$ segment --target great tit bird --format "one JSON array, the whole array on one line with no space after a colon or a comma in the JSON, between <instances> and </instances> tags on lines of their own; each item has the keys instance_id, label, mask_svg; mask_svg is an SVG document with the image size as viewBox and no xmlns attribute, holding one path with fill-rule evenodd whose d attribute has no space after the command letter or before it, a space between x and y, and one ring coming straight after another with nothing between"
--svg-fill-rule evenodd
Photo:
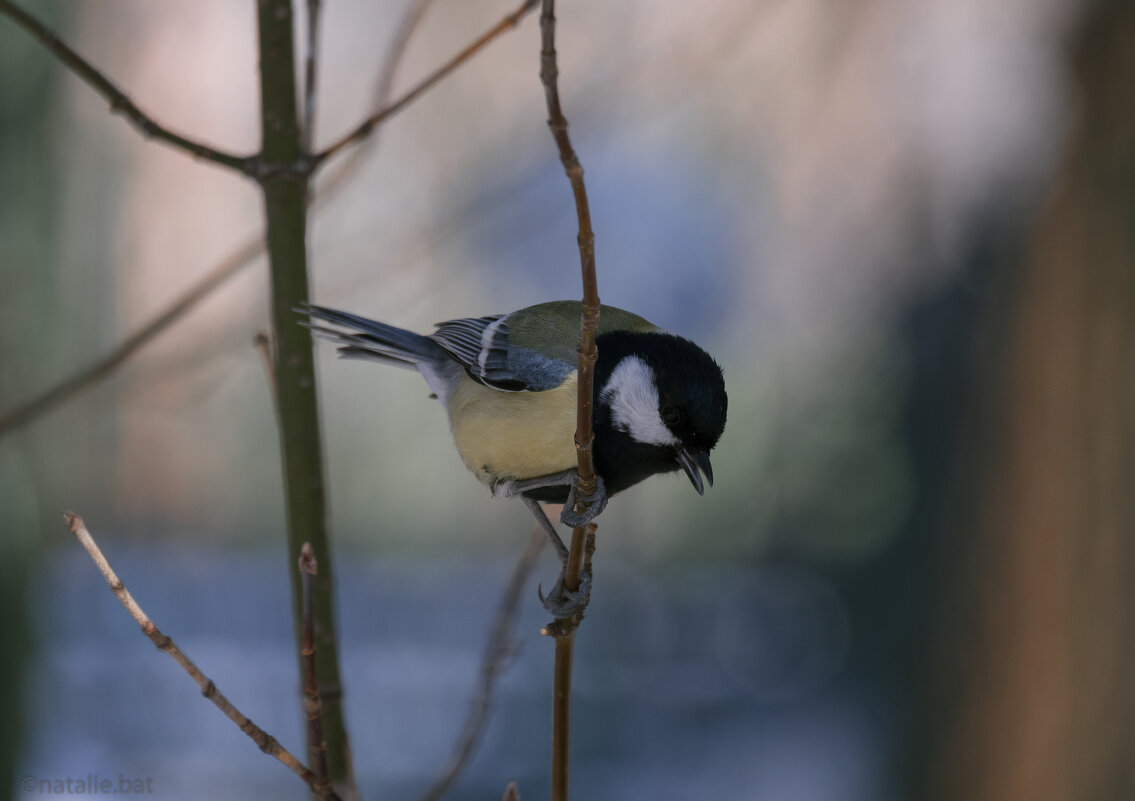
<instances>
[{"instance_id":1,"label":"great tit bird","mask_svg":"<svg viewBox=\"0 0 1135 801\"><path fill-rule=\"evenodd\" d=\"M683 470L699 495L714 480L709 453L723 434L728 401L721 368L706 352L687 339L671 334L633 313L602 305L597 338L593 410L595 468L602 482L602 496L582 518L573 511L577 456L574 444L577 397L577 359L581 306L579 301L554 301L503 314L441 322L431 335L421 335L346 312L309 304L297 309L319 322L304 323L316 333L337 342L341 356L416 368L447 412L457 449L467 468L498 497L519 496L537 517L563 562L568 552L538 502L565 503L561 521L578 527L603 508L607 496L621 492L653 474ZM559 618L586 605L586 586L574 597L559 582L544 605Z\"/></svg>"}]
</instances>

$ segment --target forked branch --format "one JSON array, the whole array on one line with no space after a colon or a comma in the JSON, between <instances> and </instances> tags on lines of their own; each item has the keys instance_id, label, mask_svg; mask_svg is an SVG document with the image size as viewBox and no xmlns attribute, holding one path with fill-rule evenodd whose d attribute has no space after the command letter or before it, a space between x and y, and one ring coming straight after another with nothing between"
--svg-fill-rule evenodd
<instances>
[{"instance_id":1,"label":"forked branch","mask_svg":"<svg viewBox=\"0 0 1135 801\"><path fill-rule=\"evenodd\" d=\"M69 512L64 515L65 523L89 554L115 596L157 648L173 658L201 689L203 695L255 742L263 752L274 757L290 769L323 798L338 800L337 796L328 788L318 788L316 774L302 763L273 737L257 726L236 708L169 637L162 633L136 602L129 591L115 573L79 515Z\"/></svg>"},{"instance_id":2,"label":"forked branch","mask_svg":"<svg viewBox=\"0 0 1135 801\"><path fill-rule=\"evenodd\" d=\"M264 238L259 234L244 243L222 262L213 268L181 296L139 328L112 351L96 361L83 367L19 406L0 413L0 436L34 420L112 375L136 352L166 330L217 288L264 253ZM376 94L374 121L366 133L372 133L378 126L409 105L473 54L519 21L515 11L508 15L445 65L393 102L389 100L394 75L411 36L431 0L417 0L408 8L391 50L382 68ZM329 179L321 184L313 208L318 212L342 188L357 168L364 151L355 149L350 160L339 164ZM16 8L5 0L0 0L0 11ZM525 4L525 13L535 5L533 1ZM47 36L54 35L44 28Z\"/></svg>"},{"instance_id":3,"label":"forked branch","mask_svg":"<svg viewBox=\"0 0 1135 801\"><path fill-rule=\"evenodd\" d=\"M150 342L231 277L264 252L263 236L256 236L243 243L223 261L215 266L166 308L153 317L125 339L114 350L60 381L27 402L0 414L0 437L52 410L64 402L108 378L141 348Z\"/></svg>"},{"instance_id":4,"label":"forked branch","mask_svg":"<svg viewBox=\"0 0 1135 801\"><path fill-rule=\"evenodd\" d=\"M527 547L516 563L501 601L484 650L476 693L471 701L465 724L446 767L430 788L422 795L420 801L439 801L450 789L472 754L483 732L491 710L496 683L510 660L513 649L511 641L512 621L519 603L523 589L547 540L543 530L536 530L531 536Z\"/></svg>"},{"instance_id":5,"label":"forked branch","mask_svg":"<svg viewBox=\"0 0 1135 801\"><path fill-rule=\"evenodd\" d=\"M393 104L369 116L349 132L324 150L314 156L314 163L318 166L344 148L368 136L374 128L399 111L436 83L448 75L506 31L517 26L524 16L536 6L537 0L525 0L516 10L506 16L446 63L429 75L414 88Z\"/></svg>"},{"instance_id":6,"label":"forked branch","mask_svg":"<svg viewBox=\"0 0 1135 801\"><path fill-rule=\"evenodd\" d=\"M257 160L256 156L240 156L219 150L181 135L159 124L143 111L121 90L97 69L64 42L50 29L31 15L8 0L0 0L0 13L5 14L38 40L75 74L109 102L112 113L120 114L146 137L161 140L198 158L246 174L251 174Z\"/></svg>"}]
</instances>

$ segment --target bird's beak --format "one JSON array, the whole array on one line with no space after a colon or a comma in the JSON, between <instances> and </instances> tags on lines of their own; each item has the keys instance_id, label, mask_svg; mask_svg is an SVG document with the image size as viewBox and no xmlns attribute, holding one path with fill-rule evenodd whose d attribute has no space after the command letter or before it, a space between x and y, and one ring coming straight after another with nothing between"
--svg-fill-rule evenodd
<instances>
[{"instance_id":1,"label":"bird's beak","mask_svg":"<svg viewBox=\"0 0 1135 801\"><path fill-rule=\"evenodd\" d=\"M676 452L676 460L686 473L699 496L704 494L704 487L701 473L704 473L708 485L713 486L713 474L711 464L707 450L694 447L679 447Z\"/></svg>"}]
</instances>

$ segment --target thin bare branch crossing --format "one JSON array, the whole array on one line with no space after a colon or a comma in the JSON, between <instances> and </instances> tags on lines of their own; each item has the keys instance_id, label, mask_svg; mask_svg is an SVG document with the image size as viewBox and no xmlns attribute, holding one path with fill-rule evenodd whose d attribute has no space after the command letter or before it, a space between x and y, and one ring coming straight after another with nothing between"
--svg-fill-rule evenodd
<instances>
[{"instance_id":1,"label":"thin bare branch crossing","mask_svg":"<svg viewBox=\"0 0 1135 801\"><path fill-rule=\"evenodd\" d=\"M265 245L262 236L258 235L242 244L178 298L140 327L111 352L71 374L24 403L0 414L0 437L34 420L111 376L135 353L171 326L216 289L264 253ZM472 55L469 50L474 48L478 50L519 22L516 12L509 14L448 63L391 103L389 99L394 76L412 33L432 0L417 0L408 8L389 56L385 59L378 83L373 124L358 140L364 139L386 121L405 108ZM355 149L351 159L340 164L328 180L322 183L312 207L317 213L344 186L360 162L364 151ZM0 0L0 12L21 11L6 0ZM56 37L49 29L41 27L48 41ZM536 4L531 0L524 5L525 14ZM323 159L332 154L326 152L312 169L322 166Z\"/></svg>"},{"instance_id":2,"label":"thin bare branch crossing","mask_svg":"<svg viewBox=\"0 0 1135 801\"><path fill-rule=\"evenodd\" d=\"M521 594L535 566L538 557L547 541L547 537L542 530L537 529L530 538L528 545L515 565L499 605L482 658L477 690L470 704L466 721L447 766L429 789L421 796L420 801L440 801L449 790L471 756L488 720L496 683L507 664L512 651L511 640L512 620L520 601Z\"/></svg>"},{"instance_id":3,"label":"thin bare branch crossing","mask_svg":"<svg viewBox=\"0 0 1135 801\"><path fill-rule=\"evenodd\" d=\"M305 57L305 68L303 122L301 129L301 139L302 147L305 152L310 152L313 146L317 100L317 73L319 50L319 39L322 4L321 0L307 0L307 47Z\"/></svg>"},{"instance_id":4,"label":"thin bare branch crossing","mask_svg":"<svg viewBox=\"0 0 1135 801\"><path fill-rule=\"evenodd\" d=\"M75 74L90 86L110 104L111 112L125 117L145 138L155 138L184 151L199 159L246 174L251 174L256 159L254 155L240 156L198 142L164 127L144 112L121 90L102 73L63 41L58 35L30 14L8 0L0 0L0 11L38 40Z\"/></svg>"},{"instance_id":5,"label":"thin bare branch crossing","mask_svg":"<svg viewBox=\"0 0 1135 801\"><path fill-rule=\"evenodd\" d=\"M124 584L118 577L79 515L68 511L63 517L67 527L89 554L115 596L156 647L171 657L198 685L203 695L255 742L263 752L275 758L290 769L315 791L319 792L316 782L316 774L302 763L273 737L255 724L236 708L216 686L174 642L158 628L140 607ZM319 797L338 800L337 796L326 787Z\"/></svg>"},{"instance_id":6,"label":"thin bare branch crossing","mask_svg":"<svg viewBox=\"0 0 1135 801\"><path fill-rule=\"evenodd\" d=\"M316 166L321 164L344 148L368 136L375 127L400 111L417 97L456 69L502 34L518 25L525 15L535 8L538 0L525 0L516 10L506 16L461 51L448 62L436 70L396 102L365 119L347 134L313 157Z\"/></svg>"}]
</instances>

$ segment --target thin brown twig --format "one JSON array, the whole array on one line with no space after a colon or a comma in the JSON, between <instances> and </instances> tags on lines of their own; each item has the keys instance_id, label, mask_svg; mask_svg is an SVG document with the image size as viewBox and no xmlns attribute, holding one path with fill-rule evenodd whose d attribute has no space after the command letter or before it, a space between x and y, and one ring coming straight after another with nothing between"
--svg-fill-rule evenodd
<instances>
[{"instance_id":1,"label":"thin brown twig","mask_svg":"<svg viewBox=\"0 0 1135 801\"><path fill-rule=\"evenodd\" d=\"M0 415L0 437L54 409L65 401L107 379L137 351L179 320L209 294L263 253L265 248L263 237L258 234L241 245L171 304L144 324L108 354L58 382L30 400ZM437 83L432 75L393 103L388 102L394 75L413 31L431 0L416 0L408 9L389 56L385 61L379 83L377 107L385 120L393 116L395 106L399 111L423 93L428 84ZM319 212L355 172L366 151L360 147L352 151L350 159L342 162L328 180L321 183L319 192L313 203L313 210Z\"/></svg>"},{"instance_id":2,"label":"thin brown twig","mask_svg":"<svg viewBox=\"0 0 1135 801\"><path fill-rule=\"evenodd\" d=\"M307 45L305 57L305 72L303 118L301 130L301 148L309 154L313 146L317 95L317 72L319 48L319 35L321 16L321 0L307 0Z\"/></svg>"},{"instance_id":3,"label":"thin brown twig","mask_svg":"<svg viewBox=\"0 0 1135 801\"><path fill-rule=\"evenodd\" d=\"M275 356L271 338L269 331L261 330L253 337L253 343L256 348L261 359L272 394L274 400L276 396Z\"/></svg>"},{"instance_id":4,"label":"thin brown twig","mask_svg":"<svg viewBox=\"0 0 1135 801\"><path fill-rule=\"evenodd\" d=\"M247 175L253 174L257 159L256 155L241 156L222 151L191 139L165 128L144 112L102 73L59 38L56 33L25 11L8 0L0 0L0 11L38 40L78 77L90 86L109 103L112 113L120 114L146 137L158 139L195 157Z\"/></svg>"},{"instance_id":5,"label":"thin brown twig","mask_svg":"<svg viewBox=\"0 0 1135 801\"><path fill-rule=\"evenodd\" d=\"M182 317L198 303L264 252L265 242L262 234L256 234L237 248L169 306L140 327L109 354L59 382L25 403L5 413L0 413L0 436L32 420L110 376L137 351ZM388 105L394 79L412 34L432 0L415 0L404 16L398 32L379 73L375 94L375 108L382 109ZM319 212L356 172L362 160L377 142L377 135L368 140L371 148L355 148L348 159L343 160L328 180L321 183L320 190L313 203L313 212ZM268 374L274 390L275 378L270 360Z\"/></svg>"},{"instance_id":6,"label":"thin brown twig","mask_svg":"<svg viewBox=\"0 0 1135 801\"><path fill-rule=\"evenodd\" d=\"M264 242L262 236L246 241L165 309L157 314L128 337L111 352L54 385L30 400L0 415L0 436L46 413L77 394L97 384L112 374L137 351L156 337L222 284L263 252Z\"/></svg>"},{"instance_id":7,"label":"thin brown twig","mask_svg":"<svg viewBox=\"0 0 1135 801\"><path fill-rule=\"evenodd\" d=\"M582 167L568 136L568 122L562 110L558 90L558 68L556 58L554 0L543 0L540 24L542 41L540 78L543 84L549 117L548 124L558 148L561 160L573 191L579 227L578 239L583 289L583 299L581 307L581 333L578 351L577 425L575 439L578 458L579 491L576 511L583 511L588 497L596 490L597 482L593 461L593 408L594 367L598 356L596 337L600 313L600 301L597 284L594 238ZM578 589L584 549L585 528L574 528L564 585L571 591Z\"/></svg>"},{"instance_id":8,"label":"thin brown twig","mask_svg":"<svg viewBox=\"0 0 1135 801\"><path fill-rule=\"evenodd\" d=\"M597 486L593 460L593 408L594 367L598 356L596 341L600 310L595 260L594 241L582 167L568 137L568 123L562 109L558 89L558 69L555 46L555 0L542 0L540 78L544 87L549 126L574 195L579 227L578 239L583 289L580 342L578 352L577 428L575 437L578 459L578 512L584 511ZM567 801L569 781L571 684L575 632L583 616L579 613L572 618L556 620L543 631L555 637L553 706L552 801ZM581 570L590 570L590 555L594 548L595 524L574 528L564 576L564 586L571 591L579 589Z\"/></svg>"},{"instance_id":9,"label":"thin brown twig","mask_svg":"<svg viewBox=\"0 0 1135 801\"><path fill-rule=\"evenodd\" d=\"M516 27L524 16L536 6L538 0L526 0L513 12L507 15L444 65L436 70L398 101L365 119L352 130L321 152L313 156L314 165L318 166L344 148L369 135L373 128L400 111L420 94L445 77L507 30Z\"/></svg>"},{"instance_id":10,"label":"thin brown twig","mask_svg":"<svg viewBox=\"0 0 1135 801\"><path fill-rule=\"evenodd\" d=\"M376 113L390 105L394 82L413 33L417 28L433 0L413 0L404 13L398 30L384 60L373 94L375 101L372 106ZM346 158L340 160L329 177L319 183L316 206L323 195L333 193L350 177L355 174L360 163L374 151L379 141L382 128L378 127L360 146L352 149Z\"/></svg>"},{"instance_id":11,"label":"thin brown twig","mask_svg":"<svg viewBox=\"0 0 1135 801\"><path fill-rule=\"evenodd\" d=\"M568 133L568 122L562 110L558 90L558 68L556 58L554 0L543 0L541 19L542 46L541 55L541 74L549 116L548 124L557 145L564 168L571 185L576 205L579 230L578 236L583 292L578 368L579 372L576 445L578 450L578 466L582 495L594 490L596 480L592 456L593 442L592 415L594 366L597 359L596 336L600 312L600 300L598 292L594 240L582 166L572 146Z\"/></svg>"},{"instance_id":12,"label":"thin brown twig","mask_svg":"<svg viewBox=\"0 0 1135 801\"><path fill-rule=\"evenodd\" d=\"M555 637L553 696L553 740L551 777L553 801L567 801L568 796L570 755L570 708L573 660L574 629L568 635Z\"/></svg>"},{"instance_id":13,"label":"thin brown twig","mask_svg":"<svg viewBox=\"0 0 1135 801\"><path fill-rule=\"evenodd\" d=\"M137 603L123 583L117 576L85 525L81 517L73 512L67 512L64 516L66 525L84 547L107 582L112 592L156 647L171 657L198 685L204 696L255 742L263 752L275 758L290 769L314 790L318 792L315 773L305 766L273 737L257 726L237 709L167 635L163 634ZM333 799L339 798L328 789L321 797Z\"/></svg>"},{"instance_id":14,"label":"thin brown twig","mask_svg":"<svg viewBox=\"0 0 1135 801\"><path fill-rule=\"evenodd\" d=\"M306 717L308 722L308 738L311 760L316 778L313 788L319 794L329 789L327 760L327 747L322 730L322 704L319 691L316 663L316 643L314 633L314 579L318 572L318 566L311 544L306 542L302 546L298 564L301 578L301 599L303 623L302 648L301 648Z\"/></svg>"},{"instance_id":15,"label":"thin brown twig","mask_svg":"<svg viewBox=\"0 0 1135 801\"><path fill-rule=\"evenodd\" d=\"M512 622L524 587L547 540L544 531L537 529L515 565L499 605L482 658L477 690L471 702L465 723L446 767L430 788L422 795L420 801L439 801L452 786L471 756L487 722L492 707L494 691L497 681L507 665L512 653L511 638Z\"/></svg>"}]
</instances>

